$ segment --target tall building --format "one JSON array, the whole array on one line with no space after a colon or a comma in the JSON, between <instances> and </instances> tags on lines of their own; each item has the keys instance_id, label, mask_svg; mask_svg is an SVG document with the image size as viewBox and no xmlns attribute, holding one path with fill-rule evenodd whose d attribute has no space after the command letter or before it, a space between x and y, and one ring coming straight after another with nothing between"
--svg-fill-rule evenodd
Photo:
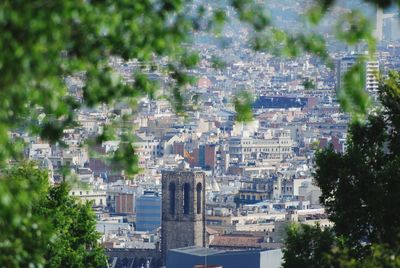
<instances>
[{"instance_id":1,"label":"tall building","mask_svg":"<svg viewBox=\"0 0 400 268\"><path fill-rule=\"evenodd\" d=\"M377 93L379 83L376 76L379 71L379 61L365 61L365 77L362 79L365 79L365 88L367 92L372 93ZM343 85L343 80L344 74L358 61L359 54L352 54L342 58L338 60L337 65L337 78L336 91L340 90Z\"/></svg>"},{"instance_id":2,"label":"tall building","mask_svg":"<svg viewBox=\"0 0 400 268\"><path fill-rule=\"evenodd\" d=\"M338 59L336 66L336 77L337 75L336 82L336 91L339 92L339 91L343 85L343 77L346 72L356 63L357 58L358 57L354 55L351 55L343 57L340 59Z\"/></svg>"},{"instance_id":3,"label":"tall building","mask_svg":"<svg viewBox=\"0 0 400 268\"><path fill-rule=\"evenodd\" d=\"M384 9L383 14L383 39L386 41L392 42L399 41L400 39L400 10L398 6L394 4L389 7Z\"/></svg>"},{"instance_id":4,"label":"tall building","mask_svg":"<svg viewBox=\"0 0 400 268\"><path fill-rule=\"evenodd\" d=\"M400 39L400 18L398 14L389 14L385 20L384 21L384 37L385 41L399 41Z\"/></svg>"},{"instance_id":5,"label":"tall building","mask_svg":"<svg viewBox=\"0 0 400 268\"><path fill-rule=\"evenodd\" d=\"M207 170L214 170L216 165L216 161L217 147L215 144L200 144L198 148L193 149L193 152L185 155L188 160L189 160L189 164L193 167L200 167Z\"/></svg>"},{"instance_id":6,"label":"tall building","mask_svg":"<svg viewBox=\"0 0 400 268\"><path fill-rule=\"evenodd\" d=\"M145 191L143 195L137 198L136 203L136 231L152 231L160 227L161 223L161 199L156 192L152 191Z\"/></svg>"},{"instance_id":7,"label":"tall building","mask_svg":"<svg viewBox=\"0 0 400 268\"><path fill-rule=\"evenodd\" d=\"M378 61L369 61L367 62L366 63L366 88L367 92L371 93L375 93L378 91L379 83L377 77L377 75L379 71L379 65Z\"/></svg>"},{"instance_id":8,"label":"tall building","mask_svg":"<svg viewBox=\"0 0 400 268\"><path fill-rule=\"evenodd\" d=\"M378 42L382 41L383 37L383 24L384 14L382 9L381 8L377 8L376 13L376 23L375 28L374 35Z\"/></svg>"},{"instance_id":9,"label":"tall building","mask_svg":"<svg viewBox=\"0 0 400 268\"><path fill-rule=\"evenodd\" d=\"M130 214L134 214L135 204L135 193L131 192L122 192L117 194L115 203L115 212L117 213Z\"/></svg>"},{"instance_id":10,"label":"tall building","mask_svg":"<svg viewBox=\"0 0 400 268\"><path fill-rule=\"evenodd\" d=\"M162 256L165 263L168 250L178 248L190 246L205 246L205 172L190 170L188 163L182 162L177 170L171 171L162 171Z\"/></svg>"}]
</instances>

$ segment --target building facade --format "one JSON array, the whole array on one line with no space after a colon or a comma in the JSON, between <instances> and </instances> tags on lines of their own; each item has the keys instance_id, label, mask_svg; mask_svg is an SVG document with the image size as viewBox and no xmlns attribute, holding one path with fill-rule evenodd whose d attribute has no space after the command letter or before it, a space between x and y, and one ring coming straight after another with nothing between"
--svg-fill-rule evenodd
<instances>
[{"instance_id":1,"label":"building facade","mask_svg":"<svg viewBox=\"0 0 400 268\"><path fill-rule=\"evenodd\" d=\"M136 231L153 231L161 226L161 199L156 192L150 191L145 191L143 195L137 198L136 203Z\"/></svg>"},{"instance_id":2,"label":"building facade","mask_svg":"<svg viewBox=\"0 0 400 268\"><path fill-rule=\"evenodd\" d=\"M379 70L379 62L371 60L365 62L364 66L365 70L365 77L361 78L365 80L365 90L370 93L376 93L378 89L379 83L377 77ZM336 74L337 72L337 86L336 90L339 91L343 86L343 79L346 72L349 71L352 66L357 63L360 54L352 54L342 58L338 60Z\"/></svg>"},{"instance_id":3,"label":"building facade","mask_svg":"<svg viewBox=\"0 0 400 268\"><path fill-rule=\"evenodd\" d=\"M239 163L244 163L249 161L262 159L274 161L279 161L289 157L292 153L293 142L290 134L290 130L277 129L272 131L263 138L237 136L235 137L231 137L229 141L229 153L231 162L235 161Z\"/></svg>"},{"instance_id":4,"label":"building facade","mask_svg":"<svg viewBox=\"0 0 400 268\"><path fill-rule=\"evenodd\" d=\"M165 262L168 250L178 248L190 246L205 246L205 173L200 171L191 171L188 166L183 167L183 162L178 170L170 171L163 171L162 176L162 253Z\"/></svg>"}]
</instances>

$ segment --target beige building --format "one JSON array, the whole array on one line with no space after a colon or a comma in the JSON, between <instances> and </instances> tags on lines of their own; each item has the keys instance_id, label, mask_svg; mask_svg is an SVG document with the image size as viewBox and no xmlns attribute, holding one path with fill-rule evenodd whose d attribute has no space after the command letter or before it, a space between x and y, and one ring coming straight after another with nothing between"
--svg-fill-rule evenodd
<instances>
[{"instance_id":1,"label":"beige building","mask_svg":"<svg viewBox=\"0 0 400 268\"><path fill-rule=\"evenodd\" d=\"M291 156L293 143L290 133L290 130L282 129L269 129L264 133L263 137L251 137L241 136L231 137L229 140L229 151L231 163L240 163L263 159L273 162L278 162Z\"/></svg>"},{"instance_id":2,"label":"beige building","mask_svg":"<svg viewBox=\"0 0 400 268\"><path fill-rule=\"evenodd\" d=\"M234 215L231 213L215 213L206 216L207 226L223 234L231 233L235 231L251 231L272 232L274 228L274 221L285 220L285 213L276 213L270 214L265 212L263 213L251 213L244 215Z\"/></svg>"},{"instance_id":3,"label":"beige building","mask_svg":"<svg viewBox=\"0 0 400 268\"><path fill-rule=\"evenodd\" d=\"M78 187L76 186L71 189L69 193L71 197L72 196L75 197L83 202L93 202L93 206L101 206L105 207L106 205L106 191L104 190L92 188L91 186L82 187Z\"/></svg>"}]
</instances>

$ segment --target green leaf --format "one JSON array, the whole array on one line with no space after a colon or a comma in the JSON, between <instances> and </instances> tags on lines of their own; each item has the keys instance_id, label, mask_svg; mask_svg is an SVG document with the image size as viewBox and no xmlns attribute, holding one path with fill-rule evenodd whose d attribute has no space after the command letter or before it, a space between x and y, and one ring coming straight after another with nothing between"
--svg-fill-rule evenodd
<instances>
[{"instance_id":1,"label":"green leaf","mask_svg":"<svg viewBox=\"0 0 400 268\"><path fill-rule=\"evenodd\" d=\"M234 101L234 105L236 113L236 121L241 122L248 122L253 120L253 116L252 109L253 98L249 92L243 91L235 96Z\"/></svg>"}]
</instances>

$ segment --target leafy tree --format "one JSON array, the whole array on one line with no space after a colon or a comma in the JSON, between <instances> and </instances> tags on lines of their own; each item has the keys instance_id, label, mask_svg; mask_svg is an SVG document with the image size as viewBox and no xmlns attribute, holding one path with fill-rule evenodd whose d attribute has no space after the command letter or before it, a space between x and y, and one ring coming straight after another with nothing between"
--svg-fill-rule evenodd
<instances>
[{"instance_id":1,"label":"leafy tree","mask_svg":"<svg viewBox=\"0 0 400 268\"><path fill-rule=\"evenodd\" d=\"M338 267L351 268L376 268L380 267L385 268L395 268L400 267L400 260L399 253L398 249L393 249L386 245L376 244L371 246L371 250L370 254L362 259L357 259L353 257L348 256L349 250L341 251L341 255L337 256L339 265Z\"/></svg>"},{"instance_id":2,"label":"leafy tree","mask_svg":"<svg viewBox=\"0 0 400 268\"><path fill-rule=\"evenodd\" d=\"M186 71L195 66L199 60L198 54L189 51L185 45L191 42L191 34L196 31L221 29L222 25L230 19L226 14L224 6L229 3L237 12L237 18L255 30L249 42L257 50L267 51L284 56L294 57L302 53L312 53L320 57L328 64L332 63L327 52L325 39L314 31L297 33L288 33L274 25L267 11L268 6L257 0L231 0L214 9L212 16L207 16L205 8L201 5L195 10L193 3L185 0L105 1L65 1L58 3L50 1L22 1L6 0L0 2L0 73L0 164L11 158L18 158L23 146L22 141L10 139L8 132L23 129L52 142L60 141L64 129L76 126L75 111L81 107L92 107L103 103L110 104L116 101L131 101L142 95L154 96L158 84L137 68L133 83L125 83L109 65L110 58L134 59L150 68L154 59L168 59L164 70L169 79L170 95L172 103L178 112L183 113L187 101L183 93L184 86L195 81ZM365 41L373 53L374 47L371 25L360 12L354 12L340 18L334 27L338 39L351 45ZM367 101L364 95L353 100L350 96L359 95L358 87L348 87L341 96L343 106L348 112L365 113ZM311 28L317 26L336 1L335 0L315 1L304 17ZM83 99L80 103L69 94L64 81L73 76L79 76L84 80ZM235 106L239 108L238 120L249 120L248 109L235 97ZM382 8L399 2L395 0L364 0ZM123 149L115 155L118 160L123 153L128 159L135 151L130 149ZM136 161L125 161L129 172L137 172ZM121 140L125 143L131 142L130 135L122 135Z\"/></svg>"},{"instance_id":3,"label":"leafy tree","mask_svg":"<svg viewBox=\"0 0 400 268\"><path fill-rule=\"evenodd\" d=\"M334 233L329 228L322 230L319 226L301 225L292 224L287 230L287 235L285 242L286 247L283 249L284 259L283 268L298 267L321 268L326 267L330 267L330 262L328 254L332 249L334 245L335 237Z\"/></svg>"},{"instance_id":4,"label":"leafy tree","mask_svg":"<svg viewBox=\"0 0 400 268\"><path fill-rule=\"evenodd\" d=\"M68 187L65 183L55 187L50 187L48 183L48 175L46 171L37 168L31 164L25 164L19 167L6 170L0 179L0 226L1 230L0 237L0 262L3 267L94 267L105 266L106 257L102 248L98 243L99 235L95 229L95 218L90 203L80 203L68 194Z\"/></svg>"},{"instance_id":5,"label":"leafy tree","mask_svg":"<svg viewBox=\"0 0 400 268\"><path fill-rule=\"evenodd\" d=\"M68 1L61 2L37 1L12 1L7 0L0 3L0 48L1 52L0 63L0 143L0 160L4 161L10 157L17 157L20 151L8 137L8 131L22 128L51 142L60 141L64 128L76 126L75 111L82 106L92 107L102 103L109 103L146 94L152 95L156 84L138 70L133 85L125 83L108 64L110 57L116 56L126 60L135 58L140 62L151 62L154 56L168 56L171 60L169 72L177 87L188 83L189 79L184 70L197 62L197 58L185 53L181 44L188 41L191 26L189 19L184 15L187 8L182 0L148 1ZM69 95L64 80L72 76L80 76L86 81L83 90L83 104Z\"/></svg>"},{"instance_id":6,"label":"leafy tree","mask_svg":"<svg viewBox=\"0 0 400 268\"><path fill-rule=\"evenodd\" d=\"M8 132L22 129L51 142L59 142L65 128L76 126L75 111L82 107L93 107L101 103L110 104L116 101L131 101L144 94L153 97L157 84L138 69L132 84L125 83L109 65L110 58L135 59L146 65L151 65L154 58L168 58L165 70L170 82L172 102L178 113L185 109L184 87L195 80L186 71L195 66L199 58L183 46L190 41L190 33L201 29L201 22L205 9L200 7L197 14L193 14L191 2L182 0L158 0L128 1L124 0L88 1L41 1L5 0L0 3L0 161L3 166L11 158L19 159L23 146L22 140L11 140ZM70 265L72 260L77 267L84 265L95 266L102 258L94 241L93 224L87 205L73 205L64 187L46 190L42 172L23 167L4 174L0 183L1 209L0 214L1 238L0 243L2 266L40 266L47 262L51 265ZM294 34L288 33L273 26L264 6L259 1L245 0L231 0L231 4L236 10L241 21L252 26L255 31L251 43L255 49L271 51L284 56L294 57L302 53L314 53L331 65L324 38L313 32ZM345 16L338 22L337 38L351 44L366 41L373 55L374 47L370 24L360 13L353 16ZM121 137L123 147L114 154L117 160L124 160L127 171L135 173L137 160L131 155L135 151L127 146L131 140L126 130ZM372 215L368 220L370 225L356 222L363 227L370 226L378 228L356 234L353 241L365 236L372 240L390 241L388 232L378 230L382 222ZM307 19L311 25L316 26L334 3L334 0L317 1L307 14ZM79 76L84 80L83 99L80 103L69 94L64 81L73 76ZM245 95L235 98L235 106L245 113L239 119L250 120L249 98ZM213 12L211 28L218 27L227 20L222 8ZM364 0L383 7L399 2L395 0ZM389 145L395 149L397 133L388 128L386 136L394 136ZM360 112L365 112L363 98L356 97L354 103L361 106ZM348 234L353 227L339 224L337 229ZM386 171L395 170L396 160L390 158ZM334 206L325 187L325 202ZM343 221L344 214L335 214L331 209L332 217ZM376 182L380 188L387 189L393 195L392 189ZM100 137L98 143L111 136L107 134ZM356 215L355 219L364 220L363 215ZM397 119L392 117L392 126L396 125ZM352 96L352 90L349 86L347 95ZM386 209L394 212L394 206ZM350 104L348 111L354 110ZM380 125L378 117L376 127ZM344 183L344 187L353 187ZM392 181L391 186L398 186ZM381 221L389 221L386 217Z\"/></svg>"},{"instance_id":7,"label":"leafy tree","mask_svg":"<svg viewBox=\"0 0 400 268\"><path fill-rule=\"evenodd\" d=\"M47 249L46 256L46 267L97 267L104 265L106 258L104 254L104 249L99 245L98 241L100 234L95 230L96 221L91 202L80 203L68 194L69 189L66 184L61 184L60 186L51 188L46 199L36 208L36 212L42 217L50 220L50 224L54 227L54 237Z\"/></svg>"},{"instance_id":8,"label":"leafy tree","mask_svg":"<svg viewBox=\"0 0 400 268\"><path fill-rule=\"evenodd\" d=\"M397 209L400 204L400 197L398 193L400 189L400 147L399 142L400 134L400 111L399 107L400 101L400 81L399 73L392 72L385 84L380 87L380 99L383 106L370 114L366 123L356 122L350 125L349 137L345 153L341 154L334 152L332 148L319 152L316 157L316 181L322 191L321 202L326 208L331 219L335 224L335 232L348 238L350 245L359 245L363 241L371 243L384 243L390 246L398 246L400 231L400 216Z\"/></svg>"},{"instance_id":9,"label":"leafy tree","mask_svg":"<svg viewBox=\"0 0 400 268\"><path fill-rule=\"evenodd\" d=\"M316 227L311 228L304 226L300 229L289 229L284 258L286 267L400 267L399 257L400 249L400 216L399 212L400 200L400 125L400 72L391 72L386 80L380 84L379 93L381 104L375 111L371 112L365 122L356 121L351 123L346 151L342 153L335 152L332 147L319 151L316 156L316 168L315 179L322 192L321 202L326 208L329 218L334 224L333 231L334 235L325 240L320 239L325 232ZM306 266L295 266L296 263L307 264ZM326 265L321 265L321 260L327 260ZM321 259L314 256L326 256Z\"/></svg>"},{"instance_id":10,"label":"leafy tree","mask_svg":"<svg viewBox=\"0 0 400 268\"><path fill-rule=\"evenodd\" d=\"M30 166L8 170L1 175L0 182L0 262L3 267L39 267L43 265L45 261L45 254L48 243L52 237L51 227L48 221L33 211L33 204L38 204L46 194L48 190L47 174L41 170L35 169Z\"/></svg>"},{"instance_id":11,"label":"leafy tree","mask_svg":"<svg viewBox=\"0 0 400 268\"><path fill-rule=\"evenodd\" d=\"M234 100L235 109L238 113L237 118L240 122L247 122L252 120L253 116L251 108L252 102L253 102L251 94L247 92L243 91L236 96Z\"/></svg>"}]
</instances>

